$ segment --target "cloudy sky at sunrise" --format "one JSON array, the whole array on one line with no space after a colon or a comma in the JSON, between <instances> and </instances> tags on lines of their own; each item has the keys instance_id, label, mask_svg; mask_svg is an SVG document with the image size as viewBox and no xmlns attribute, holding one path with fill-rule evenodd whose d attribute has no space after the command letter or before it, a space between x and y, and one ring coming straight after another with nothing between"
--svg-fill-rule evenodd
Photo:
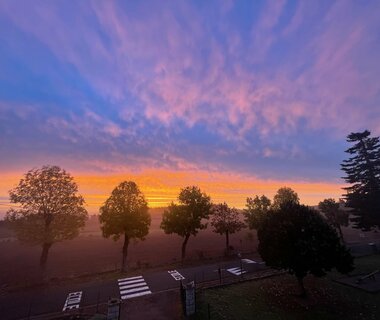
<instances>
[{"instance_id":1,"label":"cloudy sky at sunrise","mask_svg":"<svg viewBox=\"0 0 380 320\"><path fill-rule=\"evenodd\" d=\"M339 164L345 158L346 136L349 132L370 129L374 135L380 135L380 1L324 1L32 1L0 1L0 217L8 208L8 190L13 187L27 170L47 164L56 164L68 170L75 178L93 214L118 183L131 179L137 182L146 195L151 206L162 206L174 200L181 187L195 184L211 195L214 202L225 201L232 205L243 208L247 196L263 193L271 197L280 186L294 187L303 203L314 204L326 197L340 197L343 183Z\"/></svg>"}]
</instances>

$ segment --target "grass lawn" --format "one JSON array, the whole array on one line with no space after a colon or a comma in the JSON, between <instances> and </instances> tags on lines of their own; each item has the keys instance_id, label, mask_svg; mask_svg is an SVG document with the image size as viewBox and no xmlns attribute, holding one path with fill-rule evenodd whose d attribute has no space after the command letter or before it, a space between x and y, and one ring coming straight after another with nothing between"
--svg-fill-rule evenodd
<instances>
[{"instance_id":1,"label":"grass lawn","mask_svg":"<svg viewBox=\"0 0 380 320\"><path fill-rule=\"evenodd\" d=\"M332 273L324 278L316 278L312 276L305 277L305 286L308 291L308 298L301 298L297 296L298 290L297 282L295 277L287 274L259 280L236 284L220 288L208 289L198 294L197 299L198 312L196 319L208 319L209 310L211 315L210 319L332 319L380 319L380 293L373 294L337 283L332 280L342 276L336 273ZM356 269L353 274L373 271L380 268L380 255L375 255L355 259ZM380 282L380 275L378 275L376 280Z\"/></svg>"}]
</instances>

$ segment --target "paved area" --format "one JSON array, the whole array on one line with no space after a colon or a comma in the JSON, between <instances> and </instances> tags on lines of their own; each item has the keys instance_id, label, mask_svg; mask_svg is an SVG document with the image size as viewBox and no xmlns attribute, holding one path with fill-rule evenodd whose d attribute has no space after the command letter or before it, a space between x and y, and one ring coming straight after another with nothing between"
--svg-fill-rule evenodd
<instances>
[{"instance_id":1,"label":"paved area","mask_svg":"<svg viewBox=\"0 0 380 320\"><path fill-rule=\"evenodd\" d=\"M184 319L183 314L179 291L168 290L157 294L146 295L140 298L126 301L126 303L122 305L121 314L121 320L144 320L148 319L161 320L177 320Z\"/></svg>"},{"instance_id":2,"label":"paved area","mask_svg":"<svg viewBox=\"0 0 380 320\"><path fill-rule=\"evenodd\" d=\"M144 274L116 279L58 286L51 285L46 287L26 290L0 295L0 312L2 320L47 318L43 315L52 314L82 312L90 307L103 305L111 298L121 298L124 305L131 306L130 301L134 303L141 299L157 299L157 293L169 292L171 290L179 288L181 280L185 283L193 281L200 284L212 281L220 281L229 282L240 279L243 275L264 269L264 265L255 260L243 259L219 264L212 264L180 269L157 272L148 272ZM176 290L172 292L180 292Z\"/></svg>"},{"instance_id":3,"label":"paved area","mask_svg":"<svg viewBox=\"0 0 380 320\"><path fill-rule=\"evenodd\" d=\"M142 276L136 276L134 277L125 278L121 279L118 279L119 291L120 289L120 295L122 300L129 299L142 296L147 295L152 293L149 288L149 287Z\"/></svg>"},{"instance_id":4,"label":"paved area","mask_svg":"<svg viewBox=\"0 0 380 320\"><path fill-rule=\"evenodd\" d=\"M155 296L157 300L157 294L179 288L181 280L185 283L194 281L199 285L210 281L226 283L236 281L265 268L261 261L246 258L219 264L204 265L157 272L148 272L144 274L110 280L98 281L100 280L83 283L60 285L52 285L9 293L4 290L0 291L0 320L27 319L48 319L50 315L65 314L73 312L83 312L90 309L95 310L101 305L105 308L107 301L111 298L121 298L124 305L130 305L129 301L136 302ZM361 244L349 244L353 254L357 256L373 253L380 248L379 243ZM357 279L346 279L348 284L359 287L364 285L354 283ZM377 292L378 287L371 282L365 286Z\"/></svg>"},{"instance_id":5,"label":"paved area","mask_svg":"<svg viewBox=\"0 0 380 320\"><path fill-rule=\"evenodd\" d=\"M368 292L375 293L380 292L380 274L378 273L371 276L369 278L368 274L357 275L348 277L346 277L336 280L337 282L357 288L364 290Z\"/></svg>"}]
</instances>

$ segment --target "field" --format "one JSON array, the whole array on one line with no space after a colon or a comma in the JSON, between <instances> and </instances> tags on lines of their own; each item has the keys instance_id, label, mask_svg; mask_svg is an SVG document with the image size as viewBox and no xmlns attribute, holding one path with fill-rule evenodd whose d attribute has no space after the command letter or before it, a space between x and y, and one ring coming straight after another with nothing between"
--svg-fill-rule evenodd
<instances>
[{"instance_id":1,"label":"field","mask_svg":"<svg viewBox=\"0 0 380 320\"><path fill-rule=\"evenodd\" d=\"M102 237L96 217L93 217L88 223L84 231L76 239L54 244L50 250L49 254L47 272L49 278L55 278L74 277L79 275L100 273L114 270L120 268L122 240L116 241ZM133 269L138 268L150 268L179 262L182 239L176 235L166 235L159 227L161 221L163 209L151 209L152 221L150 232L145 241L132 242L129 247L128 258L128 266ZM37 246L31 246L20 243L9 237L3 237L0 243L0 254L1 258L0 271L0 283L13 284L26 284L35 282L40 277L38 265L41 248ZM196 261L219 257L222 257L225 244L225 238L212 232L210 228L201 231L196 237L190 237L187 250L187 262L192 263ZM238 251L249 252L256 250L256 233L246 229L230 237L230 244Z\"/></svg>"},{"instance_id":2,"label":"field","mask_svg":"<svg viewBox=\"0 0 380 320\"><path fill-rule=\"evenodd\" d=\"M78 238L53 245L49 254L47 272L47 278L73 278L78 276L113 271L120 267L122 240L116 242L111 239L106 239L102 237L97 217L95 216L90 219L85 228ZM182 238L176 235L166 235L159 227L163 209L151 209L152 221L150 232L145 241L131 242L128 255L128 265L130 269L143 268L154 268L169 264L179 263ZM29 285L39 281L40 275L38 264L41 248L37 246L30 246L20 243L12 237L10 233L2 228L0 232L0 284L5 285ZM212 232L209 226L206 230L202 230L196 237L191 237L188 244L186 263L206 263L211 259L223 259L223 254L225 243L225 238ZM235 253L239 251L246 253L255 252L257 247L256 232L245 229L240 232L230 236L230 244L235 248ZM356 230L345 228L344 232L347 240L353 242L363 240L367 241L374 237L380 238L378 234L369 234L364 237Z\"/></svg>"},{"instance_id":3,"label":"field","mask_svg":"<svg viewBox=\"0 0 380 320\"><path fill-rule=\"evenodd\" d=\"M331 274L325 278L306 277L305 284L308 294L307 298L301 298L297 295L298 291L297 283L294 276L286 275L237 284L222 288L204 290L198 297L198 319L250 319L254 318L266 320L281 319L380 319L380 293L373 294L335 282L331 280L340 276L336 274ZM359 269L354 272L371 271L380 267L380 255L356 258L355 262Z\"/></svg>"}]
</instances>

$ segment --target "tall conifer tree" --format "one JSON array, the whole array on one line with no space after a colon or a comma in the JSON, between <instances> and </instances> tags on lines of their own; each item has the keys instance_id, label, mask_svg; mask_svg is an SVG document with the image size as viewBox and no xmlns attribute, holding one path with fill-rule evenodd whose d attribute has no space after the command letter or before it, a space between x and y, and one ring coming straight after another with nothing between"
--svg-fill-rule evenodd
<instances>
[{"instance_id":1,"label":"tall conifer tree","mask_svg":"<svg viewBox=\"0 0 380 320\"><path fill-rule=\"evenodd\" d=\"M379 137L370 137L370 133L367 129L363 132L352 133L347 136L347 141L354 144L354 145L345 151L352 156L348 160L344 160L341 166L346 175L343 179L351 186L344 188L347 192L345 196L347 202L346 206L352 209L351 213L355 216L350 220L355 223L355 227L363 230L367 230L380 227L380 148Z\"/></svg>"}]
</instances>

